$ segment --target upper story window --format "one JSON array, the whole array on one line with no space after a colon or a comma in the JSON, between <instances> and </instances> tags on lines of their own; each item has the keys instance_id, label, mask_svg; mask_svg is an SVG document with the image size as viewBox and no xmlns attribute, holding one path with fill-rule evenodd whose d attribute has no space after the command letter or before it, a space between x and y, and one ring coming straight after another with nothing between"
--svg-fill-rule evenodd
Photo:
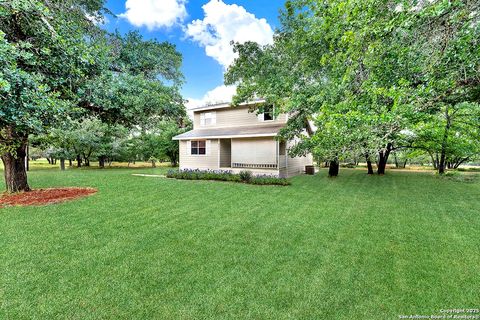
<instances>
[{"instance_id":1,"label":"upper story window","mask_svg":"<svg viewBox=\"0 0 480 320\"><path fill-rule=\"evenodd\" d=\"M274 119L274 107L271 105L267 106L264 106L263 109L263 113L260 113L259 116L259 120L262 121L273 121Z\"/></svg>"},{"instance_id":2,"label":"upper story window","mask_svg":"<svg viewBox=\"0 0 480 320\"><path fill-rule=\"evenodd\" d=\"M200 114L200 126L204 126L215 125L216 123L216 112L212 111L214 112L204 112Z\"/></svg>"},{"instance_id":3,"label":"upper story window","mask_svg":"<svg viewBox=\"0 0 480 320\"><path fill-rule=\"evenodd\" d=\"M204 140L201 140L197 141L191 141L191 154L194 155L205 155L206 153L206 141Z\"/></svg>"}]
</instances>

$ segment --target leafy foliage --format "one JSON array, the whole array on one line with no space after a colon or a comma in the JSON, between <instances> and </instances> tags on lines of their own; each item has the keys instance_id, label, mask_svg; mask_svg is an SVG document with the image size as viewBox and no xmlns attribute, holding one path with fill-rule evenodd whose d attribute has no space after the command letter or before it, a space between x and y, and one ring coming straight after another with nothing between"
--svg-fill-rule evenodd
<instances>
[{"instance_id":1,"label":"leafy foliage","mask_svg":"<svg viewBox=\"0 0 480 320\"><path fill-rule=\"evenodd\" d=\"M477 1L428 1L354 0L295 0L287 2L281 17L281 27L277 32L273 45L261 46L255 43L235 44L235 50L239 56L225 75L225 83L238 85L235 103L261 96L277 106L277 111L291 113L287 127L282 133L285 139L299 138L304 141L291 151L298 155L307 150L326 160L347 158L360 155L367 159L376 154L380 164L385 165L391 151L401 148L423 148L417 140L432 143L432 137L440 138L439 149L423 149L428 151L439 150L439 168L451 157L470 158L478 156L478 150L471 142L478 131L478 111L480 75L480 9ZM306 121L314 121L318 129L311 138L302 134ZM454 154L459 138L467 150ZM458 125L453 129L454 109L463 109L456 118ZM435 134L422 131L434 127ZM438 121L444 115L445 121Z\"/></svg>"},{"instance_id":2,"label":"leafy foliage","mask_svg":"<svg viewBox=\"0 0 480 320\"><path fill-rule=\"evenodd\" d=\"M144 41L137 31L123 37L118 34L108 35L91 20L101 20L105 11L103 0L37 1L12 0L0 1L0 153L11 178L19 178L22 186L13 188L27 190L26 174L21 165L25 151L29 135L34 134L38 135L45 134L52 128L65 128L65 138L59 137L60 132L55 133L55 144L68 144L70 128L66 128L73 121L93 118L98 119L87 140L95 145L96 151L102 156L112 151L101 149L112 142L109 134L95 135L101 124L107 126L100 131L104 133L118 125L128 128L132 128L163 120L172 120L181 126L187 116L179 90L183 80L180 69L182 57L171 44L154 40Z\"/></svg>"},{"instance_id":3,"label":"leafy foliage","mask_svg":"<svg viewBox=\"0 0 480 320\"><path fill-rule=\"evenodd\" d=\"M246 170L242 170L241 172L240 170L239 176L241 181L248 183L252 180L253 175L251 171Z\"/></svg>"}]
</instances>

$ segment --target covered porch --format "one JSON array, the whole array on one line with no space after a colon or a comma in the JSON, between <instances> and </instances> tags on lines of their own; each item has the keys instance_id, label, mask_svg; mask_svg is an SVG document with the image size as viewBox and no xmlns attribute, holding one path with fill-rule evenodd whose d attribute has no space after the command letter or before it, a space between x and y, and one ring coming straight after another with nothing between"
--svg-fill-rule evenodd
<instances>
[{"instance_id":1,"label":"covered porch","mask_svg":"<svg viewBox=\"0 0 480 320\"><path fill-rule=\"evenodd\" d=\"M221 170L228 170L237 173L243 170L248 170L255 174L279 175L279 170L287 167L286 143L282 141L278 141L273 137L252 137L250 138L237 138L219 139L219 166Z\"/></svg>"}]
</instances>

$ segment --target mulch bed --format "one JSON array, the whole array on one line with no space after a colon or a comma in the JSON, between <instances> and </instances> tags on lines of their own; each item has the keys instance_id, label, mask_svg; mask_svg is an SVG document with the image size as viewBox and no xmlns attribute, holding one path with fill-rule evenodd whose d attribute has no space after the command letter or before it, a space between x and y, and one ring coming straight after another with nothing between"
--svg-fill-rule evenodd
<instances>
[{"instance_id":1,"label":"mulch bed","mask_svg":"<svg viewBox=\"0 0 480 320\"><path fill-rule=\"evenodd\" d=\"M6 194L0 195L0 207L15 206L37 206L57 203L80 198L95 194L98 190L91 188L75 188L61 188L39 189L28 192L24 192L12 194Z\"/></svg>"}]
</instances>

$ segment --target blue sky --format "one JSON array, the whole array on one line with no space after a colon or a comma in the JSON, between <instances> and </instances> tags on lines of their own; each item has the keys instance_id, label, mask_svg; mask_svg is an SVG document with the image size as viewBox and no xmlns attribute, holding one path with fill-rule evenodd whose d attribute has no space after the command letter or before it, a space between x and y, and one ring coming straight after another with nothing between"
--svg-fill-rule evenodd
<instances>
[{"instance_id":1,"label":"blue sky","mask_svg":"<svg viewBox=\"0 0 480 320\"><path fill-rule=\"evenodd\" d=\"M138 30L147 39L155 38L161 41L168 41L175 44L178 50L183 56L183 65L182 70L186 79L182 92L185 98L190 100L189 107L197 106L205 103L218 102L228 99L235 89L223 86L223 74L226 67L230 64L234 57L229 44L231 40L240 41L254 41L264 44L271 43L274 29L278 26L278 10L283 7L284 0L133 0L108 0L107 6L118 18L107 16L104 28L110 31L119 30L122 34L132 30Z\"/></svg>"}]
</instances>

